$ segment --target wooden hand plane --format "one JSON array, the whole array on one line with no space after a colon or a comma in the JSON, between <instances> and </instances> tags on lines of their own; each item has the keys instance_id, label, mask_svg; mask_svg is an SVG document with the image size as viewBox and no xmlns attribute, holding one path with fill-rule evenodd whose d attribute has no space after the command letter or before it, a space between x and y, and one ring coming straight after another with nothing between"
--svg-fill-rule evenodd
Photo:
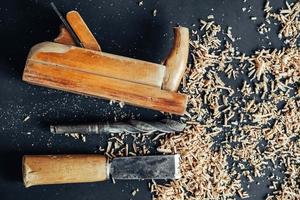
<instances>
[{"instance_id":1,"label":"wooden hand plane","mask_svg":"<svg viewBox=\"0 0 300 200\"><path fill-rule=\"evenodd\" d=\"M169 55L165 60L164 64L158 64L111 54L102 52L100 46L78 12L74 11L67 12L66 20L80 41L82 47L75 47L76 43L69 30L64 26L61 27L59 36L52 42L43 42L36 45L30 50L26 63L23 75L23 80L32 84L66 91L81 94L120 101L130 104L165 112L181 115L185 113L187 102L187 96L184 94L177 93L178 87L184 74L187 64L189 48L189 32L187 28L181 27L174 28L175 38L173 47Z\"/></svg>"}]
</instances>

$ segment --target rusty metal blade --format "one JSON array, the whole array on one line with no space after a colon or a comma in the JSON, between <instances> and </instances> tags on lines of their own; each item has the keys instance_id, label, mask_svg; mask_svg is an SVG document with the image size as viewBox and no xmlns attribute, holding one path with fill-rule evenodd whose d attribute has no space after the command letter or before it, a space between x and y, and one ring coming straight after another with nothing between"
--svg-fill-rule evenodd
<instances>
[{"instance_id":1,"label":"rusty metal blade","mask_svg":"<svg viewBox=\"0 0 300 200\"><path fill-rule=\"evenodd\" d=\"M146 156L122 157L114 158L110 165L110 172L111 176L115 179L177 179L181 177L180 170L180 158L179 153L175 155L166 155Z\"/></svg>"}]
</instances>

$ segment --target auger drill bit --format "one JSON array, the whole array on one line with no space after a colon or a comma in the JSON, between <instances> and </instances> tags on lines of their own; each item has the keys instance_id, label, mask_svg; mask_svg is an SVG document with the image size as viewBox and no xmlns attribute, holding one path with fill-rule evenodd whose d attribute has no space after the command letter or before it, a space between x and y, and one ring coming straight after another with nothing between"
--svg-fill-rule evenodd
<instances>
[{"instance_id":1,"label":"auger drill bit","mask_svg":"<svg viewBox=\"0 0 300 200\"><path fill-rule=\"evenodd\" d=\"M162 133L180 132L185 128L185 124L180 122L168 119L165 119L161 121L150 121L146 122L146 121L131 120L127 122L105 123L86 124L76 125L51 125L50 128L51 133L56 134L69 134L73 133L84 134L90 134L113 133L133 133L131 134L141 133L164 132Z\"/></svg>"}]
</instances>

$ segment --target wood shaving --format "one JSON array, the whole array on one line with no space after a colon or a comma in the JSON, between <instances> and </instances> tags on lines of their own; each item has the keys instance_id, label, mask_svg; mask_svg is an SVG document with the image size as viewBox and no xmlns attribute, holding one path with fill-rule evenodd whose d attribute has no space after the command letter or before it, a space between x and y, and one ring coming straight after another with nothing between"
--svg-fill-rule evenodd
<instances>
[{"instance_id":1,"label":"wood shaving","mask_svg":"<svg viewBox=\"0 0 300 200\"><path fill-rule=\"evenodd\" d=\"M136 192L139 192L139 189L137 188L138 189L134 189L131 194L133 196L134 196L138 193Z\"/></svg>"},{"instance_id":2,"label":"wood shaving","mask_svg":"<svg viewBox=\"0 0 300 200\"><path fill-rule=\"evenodd\" d=\"M157 15L157 11L158 13L157 9L154 9L152 13L152 14L155 18Z\"/></svg>"},{"instance_id":3,"label":"wood shaving","mask_svg":"<svg viewBox=\"0 0 300 200\"><path fill-rule=\"evenodd\" d=\"M66 133L65 136L70 137L71 137L77 140L81 140L82 142L86 142L86 136L83 135L79 133Z\"/></svg>"},{"instance_id":4,"label":"wood shaving","mask_svg":"<svg viewBox=\"0 0 300 200\"><path fill-rule=\"evenodd\" d=\"M138 6L143 6L144 1L143 3L143 1L139 1L138 4Z\"/></svg>"},{"instance_id":5,"label":"wood shaving","mask_svg":"<svg viewBox=\"0 0 300 200\"><path fill-rule=\"evenodd\" d=\"M29 120L30 118L30 116L26 116L23 120L23 122L25 122Z\"/></svg>"}]
</instances>

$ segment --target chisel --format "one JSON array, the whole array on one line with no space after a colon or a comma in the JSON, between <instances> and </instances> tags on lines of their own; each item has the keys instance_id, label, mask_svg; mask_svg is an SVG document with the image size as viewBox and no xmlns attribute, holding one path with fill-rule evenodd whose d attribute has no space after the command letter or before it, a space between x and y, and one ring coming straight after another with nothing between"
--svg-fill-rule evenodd
<instances>
[{"instance_id":1,"label":"chisel","mask_svg":"<svg viewBox=\"0 0 300 200\"><path fill-rule=\"evenodd\" d=\"M23 156L23 179L25 187L35 186L36 185L59 184L71 183L94 182L107 180L111 177L116 180L153 179L177 179L181 177L180 170L180 158L179 154L171 155L140 156L126 157L118 157L110 161L104 155L90 155L79 154L75 155L27 155Z\"/></svg>"}]
</instances>

